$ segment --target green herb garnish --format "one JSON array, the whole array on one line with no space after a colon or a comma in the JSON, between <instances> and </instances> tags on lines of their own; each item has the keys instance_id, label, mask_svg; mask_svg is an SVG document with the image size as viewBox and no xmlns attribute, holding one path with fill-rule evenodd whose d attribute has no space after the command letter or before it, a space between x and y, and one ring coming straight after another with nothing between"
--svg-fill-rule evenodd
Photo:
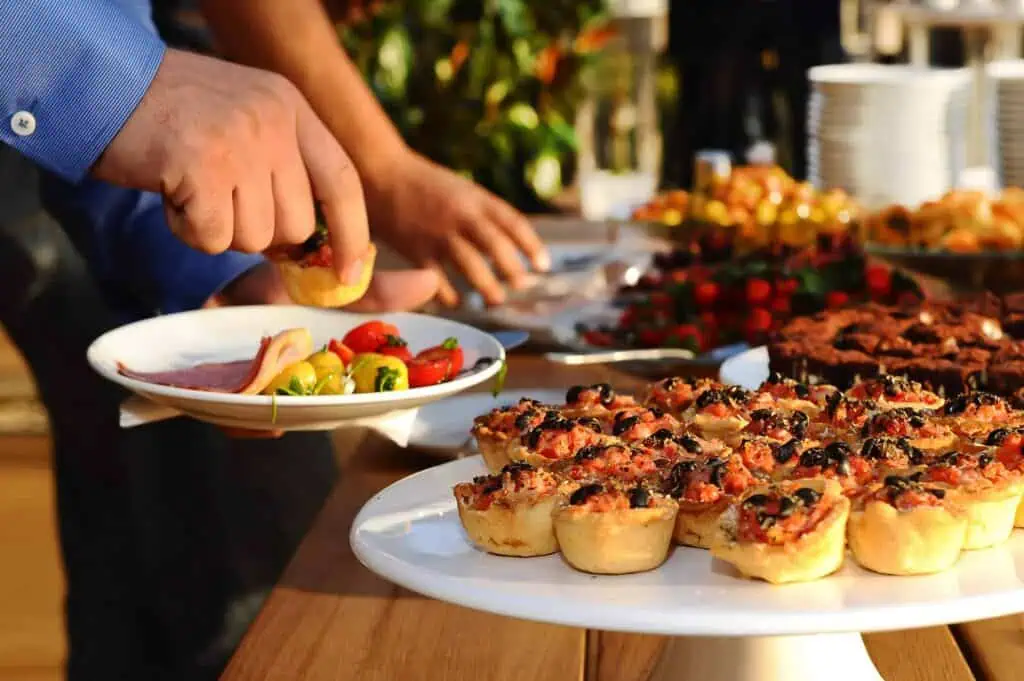
<instances>
[{"instance_id":1,"label":"green herb garnish","mask_svg":"<svg viewBox=\"0 0 1024 681\"><path fill-rule=\"evenodd\" d=\"M374 391L379 392L394 391L400 375L398 370L390 367L382 366L377 369L374 385Z\"/></svg>"},{"instance_id":2,"label":"green herb garnish","mask_svg":"<svg viewBox=\"0 0 1024 681\"><path fill-rule=\"evenodd\" d=\"M501 365L497 373L496 373L492 387L492 396L497 397L503 390L508 371L508 366L506 361L502 359Z\"/></svg>"}]
</instances>

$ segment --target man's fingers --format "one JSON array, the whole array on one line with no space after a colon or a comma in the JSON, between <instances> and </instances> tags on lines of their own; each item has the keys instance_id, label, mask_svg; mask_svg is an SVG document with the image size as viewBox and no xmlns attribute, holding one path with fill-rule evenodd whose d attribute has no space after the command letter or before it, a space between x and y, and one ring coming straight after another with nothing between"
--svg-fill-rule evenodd
<instances>
[{"instance_id":1,"label":"man's fingers","mask_svg":"<svg viewBox=\"0 0 1024 681\"><path fill-rule=\"evenodd\" d=\"M178 207L168 201L164 202L167 219L172 232L187 244L196 249L211 254L223 253L231 246L234 231L233 200L231 191L221 191L211 188L199 193L193 194Z\"/></svg>"},{"instance_id":2,"label":"man's fingers","mask_svg":"<svg viewBox=\"0 0 1024 681\"><path fill-rule=\"evenodd\" d=\"M365 312L384 312L414 310L428 303L437 293L439 282L436 272L432 269L417 269L415 270L381 271L375 273L367 293L358 301L347 307L346 310Z\"/></svg>"},{"instance_id":3,"label":"man's fingers","mask_svg":"<svg viewBox=\"0 0 1024 681\"><path fill-rule=\"evenodd\" d=\"M512 240L498 227L484 218L479 218L472 227L466 230L479 250L490 257L506 280L515 288L519 288L525 283L526 269Z\"/></svg>"},{"instance_id":4,"label":"man's fingers","mask_svg":"<svg viewBox=\"0 0 1024 681\"><path fill-rule=\"evenodd\" d=\"M539 236L527 218L506 202L494 196L489 196L489 200L485 202L485 212L515 243L527 256L535 269L542 272L548 271L551 266L550 256Z\"/></svg>"},{"instance_id":5,"label":"man's fingers","mask_svg":"<svg viewBox=\"0 0 1024 681\"><path fill-rule=\"evenodd\" d=\"M236 188L233 193L234 227L234 235L231 245L232 249L243 252L256 253L262 252L271 244L275 229L275 214L273 200L272 183L270 174L262 174L252 178L244 185Z\"/></svg>"},{"instance_id":6,"label":"man's fingers","mask_svg":"<svg viewBox=\"0 0 1024 681\"><path fill-rule=\"evenodd\" d=\"M362 186L353 163L322 123L303 100L299 106L298 133L299 146L315 197L327 222L336 270L345 284L357 284L363 269L363 260L369 256L369 228Z\"/></svg>"},{"instance_id":7,"label":"man's fingers","mask_svg":"<svg viewBox=\"0 0 1024 681\"><path fill-rule=\"evenodd\" d=\"M315 205L309 178L297 145L285 145L279 151L274 163L271 181L271 186L274 205L275 235L274 244L296 244L306 240L315 228Z\"/></svg>"},{"instance_id":8,"label":"man's fingers","mask_svg":"<svg viewBox=\"0 0 1024 681\"><path fill-rule=\"evenodd\" d=\"M473 245L457 234L449 236L450 258L462 272L467 279L481 294L489 305L500 305L505 299L505 292L503 287L484 258Z\"/></svg>"}]
</instances>

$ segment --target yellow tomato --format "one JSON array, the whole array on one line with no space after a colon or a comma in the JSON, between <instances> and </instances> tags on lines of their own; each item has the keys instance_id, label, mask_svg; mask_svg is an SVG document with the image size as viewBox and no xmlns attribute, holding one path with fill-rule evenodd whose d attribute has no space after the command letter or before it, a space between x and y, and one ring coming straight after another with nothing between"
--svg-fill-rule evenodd
<instances>
[{"instance_id":1,"label":"yellow tomato","mask_svg":"<svg viewBox=\"0 0 1024 681\"><path fill-rule=\"evenodd\" d=\"M366 393L408 390L409 386L408 370L404 362L396 357L374 353L360 353L353 358L351 376L355 384L356 393Z\"/></svg>"},{"instance_id":2,"label":"yellow tomato","mask_svg":"<svg viewBox=\"0 0 1024 681\"><path fill-rule=\"evenodd\" d=\"M301 361L282 370L271 382L264 391L265 394L278 394L279 391L284 394L304 395L311 394L317 383L317 376L314 368L308 361Z\"/></svg>"},{"instance_id":3,"label":"yellow tomato","mask_svg":"<svg viewBox=\"0 0 1024 681\"><path fill-rule=\"evenodd\" d=\"M314 368L317 379L317 394L332 395L343 394L343 383L345 367L343 362L335 353L325 350L313 354L306 361Z\"/></svg>"}]
</instances>

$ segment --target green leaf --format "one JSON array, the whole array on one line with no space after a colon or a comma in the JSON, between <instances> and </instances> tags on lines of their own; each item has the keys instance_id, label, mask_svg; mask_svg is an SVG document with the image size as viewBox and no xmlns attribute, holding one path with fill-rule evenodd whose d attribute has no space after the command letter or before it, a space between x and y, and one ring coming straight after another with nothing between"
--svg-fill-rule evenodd
<instances>
[{"instance_id":1,"label":"green leaf","mask_svg":"<svg viewBox=\"0 0 1024 681\"><path fill-rule=\"evenodd\" d=\"M508 366L506 361L502 359L501 365L495 376L492 386L492 394L495 398L503 391L507 376L508 370Z\"/></svg>"}]
</instances>

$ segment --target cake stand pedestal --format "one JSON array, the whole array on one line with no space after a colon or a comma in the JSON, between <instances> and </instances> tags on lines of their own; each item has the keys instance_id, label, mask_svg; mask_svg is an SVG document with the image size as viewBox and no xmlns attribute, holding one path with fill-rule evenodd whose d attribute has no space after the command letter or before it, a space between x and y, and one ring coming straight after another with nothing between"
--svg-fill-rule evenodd
<instances>
[{"instance_id":1,"label":"cake stand pedestal","mask_svg":"<svg viewBox=\"0 0 1024 681\"><path fill-rule=\"evenodd\" d=\"M500 615L583 628L673 636L652 677L658 681L883 681L867 653L859 632L900 630L1001 616L1024 611L1024 533L1017 532L1004 546L965 553L954 568L934 576L892 577L863 571L850 560L835 574L816 582L778 586L739 578L732 568L699 549L676 547L664 565L653 571L634 575L598 576L573 571L558 555L527 559L492 556L473 548L463 532L451 492L453 485L486 471L479 456L441 464L400 481L373 497L357 515L349 535L355 555L368 569L397 584L427 596Z\"/></svg>"}]
</instances>

